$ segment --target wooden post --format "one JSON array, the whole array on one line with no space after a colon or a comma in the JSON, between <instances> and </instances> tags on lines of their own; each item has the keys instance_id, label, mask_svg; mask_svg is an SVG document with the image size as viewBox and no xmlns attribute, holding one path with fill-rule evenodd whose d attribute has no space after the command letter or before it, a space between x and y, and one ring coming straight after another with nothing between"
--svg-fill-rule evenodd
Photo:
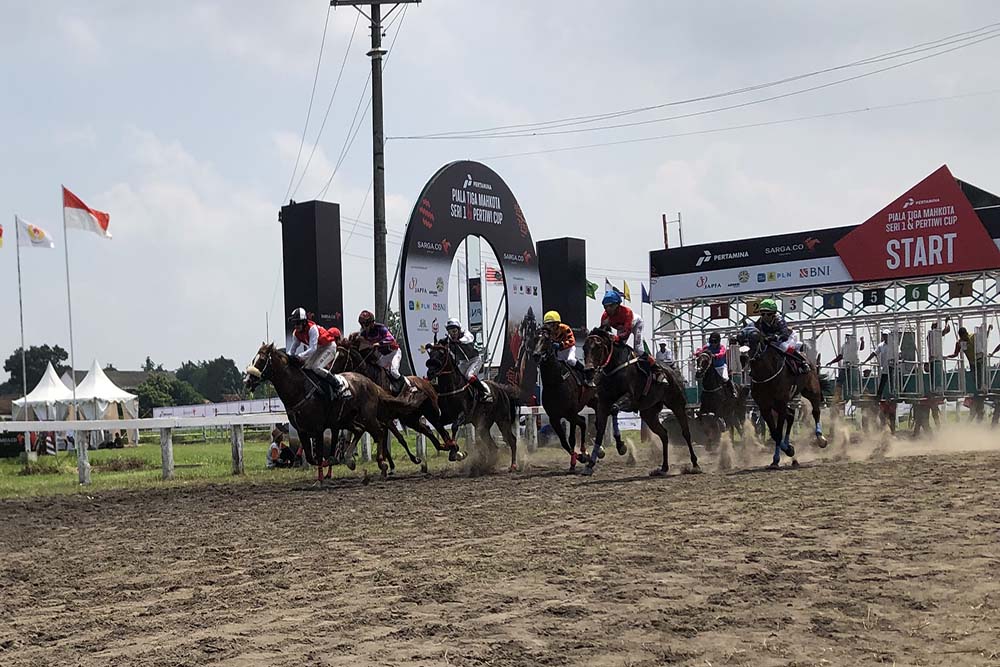
<instances>
[{"instance_id":1,"label":"wooden post","mask_svg":"<svg viewBox=\"0 0 1000 667\"><path fill-rule=\"evenodd\" d=\"M232 425L231 430L232 456L232 471L233 475L240 475L244 474L244 457L243 452L244 434L242 425Z\"/></svg>"},{"instance_id":2,"label":"wooden post","mask_svg":"<svg viewBox=\"0 0 1000 667\"><path fill-rule=\"evenodd\" d=\"M525 434L526 448L529 453L534 453L538 447L538 439L537 420L535 414L525 415Z\"/></svg>"},{"instance_id":3,"label":"wooden post","mask_svg":"<svg viewBox=\"0 0 1000 667\"><path fill-rule=\"evenodd\" d=\"M426 435L418 433L416 436L416 456L422 460L426 459L427 446Z\"/></svg>"},{"instance_id":4,"label":"wooden post","mask_svg":"<svg viewBox=\"0 0 1000 667\"><path fill-rule=\"evenodd\" d=\"M172 428L160 428L160 437L162 468L162 479L167 480L172 479L174 475L174 461L172 441Z\"/></svg>"},{"instance_id":5,"label":"wooden post","mask_svg":"<svg viewBox=\"0 0 1000 667\"><path fill-rule=\"evenodd\" d=\"M362 460L365 462L372 462L372 438L368 433L364 433L362 440Z\"/></svg>"}]
</instances>

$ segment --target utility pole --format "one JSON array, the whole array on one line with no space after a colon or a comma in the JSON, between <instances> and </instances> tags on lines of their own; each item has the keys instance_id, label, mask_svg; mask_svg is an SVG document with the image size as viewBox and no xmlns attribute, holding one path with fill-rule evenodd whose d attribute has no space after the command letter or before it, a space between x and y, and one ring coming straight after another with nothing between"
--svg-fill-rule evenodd
<instances>
[{"instance_id":1,"label":"utility pole","mask_svg":"<svg viewBox=\"0 0 1000 667\"><path fill-rule=\"evenodd\" d=\"M669 248L668 226L671 224L677 224L678 228L679 244L683 248L683 235L681 219L681 213L677 211L677 216L676 220L668 220L666 213L662 214L663 235L664 241L664 247L665 249Z\"/></svg>"},{"instance_id":2,"label":"utility pole","mask_svg":"<svg viewBox=\"0 0 1000 667\"><path fill-rule=\"evenodd\" d=\"M371 31L371 49L367 54L371 60L373 150L373 187L374 227L373 231L374 257L374 310L377 320L384 323L388 304L386 249L385 182L382 62L386 52L382 47L382 5L393 5L386 14L386 19L403 4L418 3L422 0L330 0L331 6L352 6L370 21ZM368 5L370 9L370 15L366 15L360 7Z\"/></svg>"}]
</instances>

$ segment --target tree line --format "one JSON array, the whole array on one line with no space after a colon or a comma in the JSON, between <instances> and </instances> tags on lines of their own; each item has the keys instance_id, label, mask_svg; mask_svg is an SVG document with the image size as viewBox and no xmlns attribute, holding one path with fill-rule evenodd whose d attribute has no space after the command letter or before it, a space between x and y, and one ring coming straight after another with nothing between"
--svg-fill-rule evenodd
<instances>
[{"instance_id":1,"label":"tree line","mask_svg":"<svg viewBox=\"0 0 1000 667\"><path fill-rule=\"evenodd\" d=\"M129 389L138 395L141 416L150 416L153 408L224 401L240 395L243 389L242 374L233 360L221 356L212 360L186 361L174 371L169 371L148 356L140 368L150 374L139 386ZM0 385L0 394L21 394L23 386L23 378L27 378L27 386L29 393L43 376L48 363L52 363L56 372L60 377L69 370L67 351L58 345L53 346L47 345L31 346L25 351L25 373L22 374L21 348L17 348L4 362L3 368L9 375L7 381ZM266 398L271 393L268 386L257 393ZM107 370L116 370L109 365Z\"/></svg>"}]
</instances>

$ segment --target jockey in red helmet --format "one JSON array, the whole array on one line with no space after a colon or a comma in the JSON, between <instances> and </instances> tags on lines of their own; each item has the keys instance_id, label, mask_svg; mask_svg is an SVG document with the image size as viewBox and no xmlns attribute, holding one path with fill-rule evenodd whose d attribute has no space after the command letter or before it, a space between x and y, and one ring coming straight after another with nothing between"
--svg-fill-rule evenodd
<instances>
[{"instance_id":1,"label":"jockey in red helmet","mask_svg":"<svg viewBox=\"0 0 1000 667\"><path fill-rule=\"evenodd\" d=\"M375 321L374 313L364 309L359 315L358 321L361 328L361 336L376 350L375 355L376 364L388 373L394 386L402 384L402 377L399 370L402 356L402 352L395 338L386 326Z\"/></svg>"}]
</instances>

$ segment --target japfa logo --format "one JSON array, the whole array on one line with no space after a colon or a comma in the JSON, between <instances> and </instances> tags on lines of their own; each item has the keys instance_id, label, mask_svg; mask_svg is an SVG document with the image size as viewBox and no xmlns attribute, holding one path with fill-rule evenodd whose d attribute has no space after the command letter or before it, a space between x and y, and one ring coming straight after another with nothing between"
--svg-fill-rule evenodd
<instances>
[{"instance_id":1,"label":"japfa logo","mask_svg":"<svg viewBox=\"0 0 1000 667\"><path fill-rule=\"evenodd\" d=\"M427 229L431 229L433 226L435 217L432 210L430 201L425 198L421 200L418 210L421 216L421 222Z\"/></svg>"},{"instance_id":2,"label":"japfa logo","mask_svg":"<svg viewBox=\"0 0 1000 667\"><path fill-rule=\"evenodd\" d=\"M696 282L696 287L700 289L716 289L721 287L721 284L717 282L711 282L707 276L701 275Z\"/></svg>"},{"instance_id":3,"label":"japfa logo","mask_svg":"<svg viewBox=\"0 0 1000 667\"><path fill-rule=\"evenodd\" d=\"M799 271L799 278L805 278L828 277L831 275L831 269L830 265L822 265L824 266L812 267L802 267Z\"/></svg>"}]
</instances>

